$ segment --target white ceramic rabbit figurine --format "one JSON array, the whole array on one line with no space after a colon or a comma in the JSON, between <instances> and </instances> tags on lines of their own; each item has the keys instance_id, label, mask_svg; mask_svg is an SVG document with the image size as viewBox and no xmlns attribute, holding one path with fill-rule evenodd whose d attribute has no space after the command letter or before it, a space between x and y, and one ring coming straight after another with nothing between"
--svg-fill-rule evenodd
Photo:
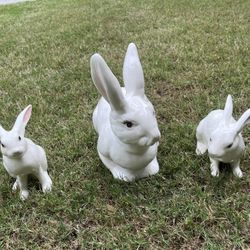
<instances>
[{"instance_id":1,"label":"white ceramic rabbit figurine","mask_svg":"<svg viewBox=\"0 0 250 250\"><path fill-rule=\"evenodd\" d=\"M12 129L9 131L4 130L0 125L0 130L1 150L3 157L3 164L5 168L10 175L16 179L12 189L15 190L18 188L20 189L20 198L23 200L27 199L29 194L27 184L28 178L28 174L32 174L38 178L42 186L43 192L51 191L52 183L51 179L47 172L47 161L45 152L43 148L38 145L34 143L29 139L24 137L25 132L25 128L31 116L32 107L33 106L29 105L19 114Z\"/></svg>"},{"instance_id":2,"label":"white ceramic rabbit figurine","mask_svg":"<svg viewBox=\"0 0 250 250\"><path fill-rule=\"evenodd\" d=\"M240 158L243 153L245 146L241 133L242 130L246 124L250 122L250 108L242 115L237 122L232 116L233 108L233 104L231 95L228 95L224 109L224 110L219 109L210 112L199 124L196 131L197 143L196 153L199 155L205 153L208 149L208 153L211 163L211 172L212 176L219 176L219 162L230 163L231 167L232 165L234 175L241 178L243 175L239 165L240 163Z\"/></svg>"},{"instance_id":3,"label":"white ceramic rabbit figurine","mask_svg":"<svg viewBox=\"0 0 250 250\"><path fill-rule=\"evenodd\" d=\"M156 156L159 143L160 134L153 106L144 93L144 75L135 44L131 43L128 47L124 61L123 72L123 76L125 88L121 88L118 81L109 68L102 57L98 54L94 54L91 58L91 73L94 84L103 97L100 100L93 113L93 121L94 127L99 136L98 141L97 149L99 156L103 163L111 172L114 178L126 181L130 181L156 174L160 170Z\"/></svg>"}]
</instances>

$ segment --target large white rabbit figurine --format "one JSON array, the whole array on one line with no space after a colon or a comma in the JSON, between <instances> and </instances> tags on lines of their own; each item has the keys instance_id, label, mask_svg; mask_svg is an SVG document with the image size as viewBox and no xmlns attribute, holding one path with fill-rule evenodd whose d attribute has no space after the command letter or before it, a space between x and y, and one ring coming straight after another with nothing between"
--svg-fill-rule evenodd
<instances>
[{"instance_id":1,"label":"large white rabbit figurine","mask_svg":"<svg viewBox=\"0 0 250 250\"><path fill-rule=\"evenodd\" d=\"M156 174L159 170L157 158L157 149L159 144L160 134L153 106L144 93L144 75L135 44L131 43L128 47L124 61L123 72L123 76L125 88L121 88L118 81L109 68L102 57L98 54L94 54L91 58L91 73L94 84L102 96L93 113L93 121L94 127L99 136L98 140L97 149L100 158L103 163L111 172L114 178L126 181L130 181Z\"/></svg>"},{"instance_id":2,"label":"large white rabbit figurine","mask_svg":"<svg viewBox=\"0 0 250 250\"><path fill-rule=\"evenodd\" d=\"M219 176L219 162L229 163L232 167L234 175L240 178L244 175L243 174L240 168L240 158L243 153L245 146L241 133L244 126L250 122L250 108L242 115L237 122L232 116L233 108L233 104L231 95L228 95L224 109L224 110L219 109L210 112L199 124L196 131L197 143L196 153L199 155L204 154L208 149L208 153L211 163L210 167L212 176Z\"/></svg>"},{"instance_id":3,"label":"large white rabbit figurine","mask_svg":"<svg viewBox=\"0 0 250 250\"><path fill-rule=\"evenodd\" d=\"M51 179L48 174L47 169L47 161L45 152L43 148L38 145L34 143L29 139L24 137L25 132L25 128L31 116L32 107L33 106L29 105L19 114L12 129L9 131L7 131L0 126L0 130L1 150L3 157L3 164L5 168L10 175L16 179L12 189L15 190L18 188L20 189L20 198L23 200L27 199L29 194L28 189L27 183L28 179L28 175L31 174L37 177L41 183L43 192L51 191L52 183Z\"/></svg>"}]
</instances>

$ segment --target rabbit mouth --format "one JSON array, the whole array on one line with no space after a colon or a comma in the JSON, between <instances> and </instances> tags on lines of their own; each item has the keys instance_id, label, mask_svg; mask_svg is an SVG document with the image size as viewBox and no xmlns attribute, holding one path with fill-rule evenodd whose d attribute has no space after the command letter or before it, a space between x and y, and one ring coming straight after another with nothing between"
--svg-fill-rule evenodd
<instances>
[{"instance_id":1,"label":"rabbit mouth","mask_svg":"<svg viewBox=\"0 0 250 250\"><path fill-rule=\"evenodd\" d=\"M22 158L23 154L22 152L16 152L14 153L9 157L14 158L16 159L17 158Z\"/></svg>"},{"instance_id":2,"label":"rabbit mouth","mask_svg":"<svg viewBox=\"0 0 250 250\"><path fill-rule=\"evenodd\" d=\"M139 140L138 144L141 146L145 146L143 147L150 146L151 146L155 144L158 140L156 140L153 138L154 139L149 139L145 137L143 137Z\"/></svg>"}]
</instances>

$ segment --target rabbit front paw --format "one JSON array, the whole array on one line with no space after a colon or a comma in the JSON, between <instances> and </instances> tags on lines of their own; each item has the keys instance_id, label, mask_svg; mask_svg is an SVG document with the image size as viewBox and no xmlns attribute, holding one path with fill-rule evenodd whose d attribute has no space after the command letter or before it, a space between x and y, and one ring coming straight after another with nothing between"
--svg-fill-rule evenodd
<instances>
[{"instance_id":1,"label":"rabbit front paw","mask_svg":"<svg viewBox=\"0 0 250 250\"><path fill-rule=\"evenodd\" d=\"M218 177L219 175L219 161L215 160L214 159L210 157L211 166L210 164L211 175L214 177Z\"/></svg>"},{"instance_id":2,"label":"rabbit front paw","mask_svg":"<svg viewBox=\"0 0 250 250\"><path fill-rule=\"evenodd\" d=\"M28 190L22 190L20 193L20 199L24 201L25 200L28 198L29 194Z\"/></svg>"},{"instance_id":3,"label":"rabbit front paw","mask_svg":"<svg viewBox=\"0 0 250 250\"><path fill-rule=\"evenodd\" d=\"M12 187L12 191L14 191L14 192L18 189L19 185L17 180L16 180Z\"/></svg>"},{"instance_id":4,"label":"rabbit front paw","mask_svg":"<svg viewBox=\"0 0 250 250\"><path fill-rule=\"evenodd\" d=\"M51 191L52 189L52 182L49 182L45 183L42 187L43 194L44 193L46 193Z\"/></svg>"},{"instance_id":5,"label":"rabbit front paw","mask_svg":"<svg viewBox=\"0 0 250 250\"><path fill-rule=\"evenodd\" d=\"M143 178L151 176L157 174L159 171L159 166L156 156L148 165L142 173L138 174L138 178Z\"/></svg>"},{"instance_id":6,"label":"rabbit front paw","mask_svg":"<svg viewBox=\"0 0 250 250\"><path fill-rule=\"evenodd\" d=\"M214 177L218 177L219 175L219 170L217 169L212 169L211 171L211 175Z\"/></svg>"},{"instance_id":7,"label":"rabbit front paw","mask_svg":"<svg viewBox=\"0 0 250 250\"><path fill-rule=\"evenodd\" d=\"M234 168L233 169L233 173L236 177L241 178L243 177L243 174L239 166L238 166Z\"/></svg>"}]
</instances>

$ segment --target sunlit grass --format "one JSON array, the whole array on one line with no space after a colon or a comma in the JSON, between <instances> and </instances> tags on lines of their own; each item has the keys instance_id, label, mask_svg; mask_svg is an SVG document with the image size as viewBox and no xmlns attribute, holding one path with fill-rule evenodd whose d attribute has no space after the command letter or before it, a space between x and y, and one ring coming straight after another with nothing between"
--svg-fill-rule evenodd
<instances>
[{"instance_id":1,"label":"sunlit grass","mask_svg":"<svg viewBox=\"0 0 250 250\"><path fill-rule=\"evenodd\" d=\"M48 156L50 174L54 184L52 193L44 195L38 187L35 179L30 182L30 198L25 202L20 201L18 195L11 192L12 180L2 166L0 188L0 248L7 249L192 249L248 249L250 245L249 192L250 188L249 129L245 129L244 136L247 147L242 163L242 169L245 174L242 180L236 179L230 171L224 170L219 178L214 179L210 175L208 158L195 156L195 129L198 123L210 110L223 107L228 93L233 94L235 107L234 114L237 119L250 105L249 44L249 17L250 7L247 1L197 1L176 1L66 0L45 0L0 7L0 124L8 130L13 123L17 114L30 102L33 106L33 114L27 129L27 135L45 148ZM137 44L146 79L146 92L156 109L162 137L159 152L160 173L154 177L131 183L125 183L114 180L109 172L101 163L96 152L96 135L92 127L91 116L99 96L90 78L89 59L94 52L100 52L122 83L122 65L125 51L130 41Z\"/></svg>"}]
</instances>

